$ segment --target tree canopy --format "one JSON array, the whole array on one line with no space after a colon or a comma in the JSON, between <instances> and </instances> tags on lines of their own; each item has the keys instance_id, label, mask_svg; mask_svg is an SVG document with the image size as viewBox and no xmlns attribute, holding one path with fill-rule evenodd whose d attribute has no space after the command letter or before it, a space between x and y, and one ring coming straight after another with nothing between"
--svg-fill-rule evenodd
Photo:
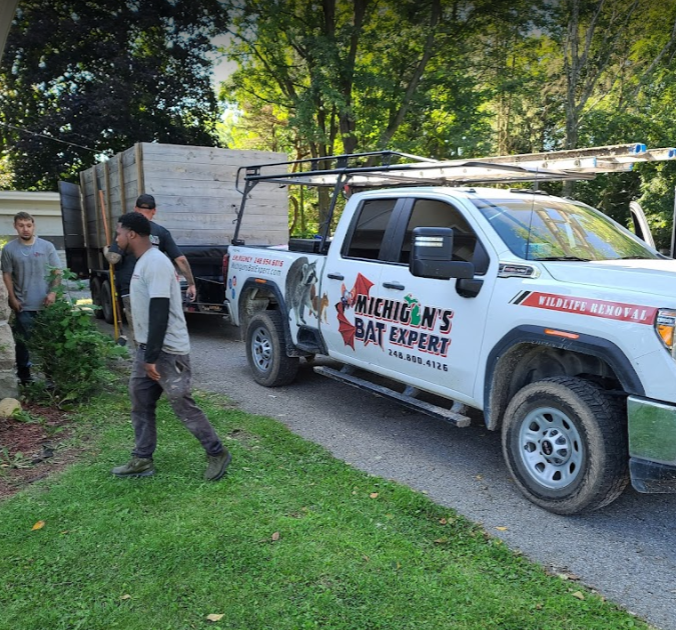
<instances>
[{"instance_id":1,"label":"tree canopy","mask_svg":"<svg viewBox=\"0 0 676 630\"><path fill-rule=\"evenodd\" d=\"M105 4L74 0L21 0L0 71L0 131L17 188L51 189L58 178L69 178L99 156L121 150L139 141L213 144L287 152L291 159L390 149L442 159L497 155L638 142L654 147L676 145L671 119L676 99L676 0L626 0L202 0L111 0ZM672 214L676 164L661 163L571 186L549 185L551 191L572 194L624 222L630 199L643 201L661 246L665 245ZM232 42L225 52L238 67L220 89L220 111L212 90L210 56L214 35L228 30ZM309 231L323 218L324 199L291 197ZM303 216L305 209L320 213L308 225Z\"/></svg>"},{"instance_id":2,"label":"tree canopy","mask_svg":"<svg viewBox=\"0 0 676 630\"><path fill-rule=\"evenodd\" d=\"M611 1L607 0L494 0L403 0L395 3L382 0L249 0L237 11L238 0L231 0L233 44L228 52L239 68L221 90L221 98L240 113L229 118L238 131L228 137L234 144L252 142L263 150L274 133L275 149L285 148L294 157L393 149L438 158L487 156L644 141L651 146L673 146L676 142L669 117L673 100L676 47L676 0L666 0L658 5L648 0ZM576 195L623 221L630 199L642 198L655 228L664 230L672 211L675 166L668 164L638 168L632 173L602 177L576 185ZM562 192L560 184L549 187L555 192Z\"/></svg>"},{"instance_id":3,"label":"tree canopy","mask_svg":"<svg viewBox=\"0 0 676 630\"><path fill-rule=\"evenodd\" d=\"M54 190L58 179L73 179L79 170L94 163L99 155L110 155L141 141L157 141L184 144L214 145L219 108L211 83L212 60L207 56L213 49L212 36L225 30L227 14L219 0L194 0L190 2L167 0L109 0L105 2L83 2L79 0L22 0L19 4L0 69L0 134L14 174L13 186L22 189Z\"/></svg>"}]
</instances>

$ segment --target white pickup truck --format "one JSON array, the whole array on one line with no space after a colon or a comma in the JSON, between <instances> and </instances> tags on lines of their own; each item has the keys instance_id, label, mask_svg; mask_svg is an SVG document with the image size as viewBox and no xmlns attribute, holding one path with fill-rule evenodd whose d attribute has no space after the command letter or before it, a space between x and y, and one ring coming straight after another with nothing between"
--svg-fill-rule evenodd
<instances>
[{"instance_id":1,"label":"white pickup truck","mask_svg":"<svg viewBox=\"0 0 676 630\"><path fill-rule=\"evenodd\" d=\"M300 358L327 355L345 367L316 366L316 371L461 426L469 425L468 408L481 411L488 430L501 430L504 458L517 486L530 501L553 513L572 514L604 507L620 495L630 479L639 492L676 492L676 261L661 254L602 213L581 203L529 190L417 185L441 180L430 164L375 169L354 167L312 172L305 183L333 184L338 194L347 185L393 185L350 195L332 237L303 241L292 239L288 246L254 248L234 239L227 256L227 305L232 323L243 327L249 364L256 382L272 387L289 384L296 375ZM498 172L511 179L564 179L565 172L533 173L526 167L496 167L467 162L440 170L446 181L499 181ZM247 170L247 187L258 181L297 182L299 175L264 175L255 166ZM401 188L402 180L417 184Z\"/></svg>"}]
</instances>

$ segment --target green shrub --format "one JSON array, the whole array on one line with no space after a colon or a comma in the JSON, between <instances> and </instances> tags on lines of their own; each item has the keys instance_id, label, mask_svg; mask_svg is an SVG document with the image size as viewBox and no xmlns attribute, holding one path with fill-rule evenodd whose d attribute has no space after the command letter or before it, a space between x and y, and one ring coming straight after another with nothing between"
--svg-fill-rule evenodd
<instances>
[{"instance_id":1,"label":"green shrub","mask_svg":"<svg viewBox=\"0 0 676 630\"><path fill-rule=\"evenodd\" d=\"M57 297L54 304L42 310L35 319L28 346L37 369L43 373L49 382L49 392L53 402L60 406L67 401L83 401L100 391L105 384L115 380L110 370L112 360L127 355L127 349L118 345L98 329L91 314L91 307L78 306L76 301L66 297L63 283L56 288ZM28 392L36 397L41 393L47 393L47 387L36 385ZM62 273L62 280L72 280L76 276L66 269Z\"/></svg>"}]
</instances>

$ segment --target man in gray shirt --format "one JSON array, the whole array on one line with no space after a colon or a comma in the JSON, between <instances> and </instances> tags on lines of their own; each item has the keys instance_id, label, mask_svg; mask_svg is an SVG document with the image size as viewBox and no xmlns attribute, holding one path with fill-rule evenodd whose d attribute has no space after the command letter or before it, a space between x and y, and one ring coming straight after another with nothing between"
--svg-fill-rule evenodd
<instances>
[{"instance_id":1,"label":"man in gray shirt","mask_svg":"<svg viewBox=\"0 0 676 630\"><path fill-rule=\"evenodd\" d=\"M191 394L190 342L183 312L179 282L174 267L168 258L151 244L151 222L140 213L134 212L121 216L117 228L116 243L123 252L133 255L137 260L130 283L132 318L137 346L129 387L132 403L132 422L135 433L135 445L130 462L111 470L117 477L136 477L154 475L153 454L157 444L156 418L155 411L157 402L164 391L175 413L191 433L199 440L206 452L208 464L204 479L216 481L224 475L232 457L223 445L203 412L196 404Z\"/></svg>"},{"instance_id":2,"label":"man in gray shirt","mask_svg":"<svg viewBox=\"0 0 676 630\"><path fill-rule=\"evenodd\" d=\"M22 384L30 383L30 356L25 342L29 339L34 320L41 309L54 303L57 294L53 290L59 281L59 275L50 285L48 277L50 268L61 268L61 263L53 244L36 236L34 218L26 212L18 212L14 218L14 227L19 236L5 245L2 251L1 262L4 282L8 292L8 302L15 315L12 329L15 337L17 374Z\"/></svg>"}]
</instances>

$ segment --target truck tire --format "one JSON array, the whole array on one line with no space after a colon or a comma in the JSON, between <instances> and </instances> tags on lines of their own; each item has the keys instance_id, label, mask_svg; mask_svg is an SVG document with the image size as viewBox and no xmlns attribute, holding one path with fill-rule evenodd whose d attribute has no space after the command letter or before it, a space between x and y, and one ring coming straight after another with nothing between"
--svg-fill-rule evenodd
<instances>
[{"instance_id":1,"label":"truck tire","mask_svg":"<svg viewBox=\"0 0 676 630\"><path fill-rule=\"evenodd\" d=\"M90 290L92 298L92 304L95 306L101 307L101 291L102 283L99 278L92 278L90 281ZM104 317L102 308L94 308L94 314L97 319L101 319Z\"/></svg>"},{"instance_id":2,"label":"truck tire","mask_svg":"<svg viewBox=\"0 0 676 630\"><path fill-rule=\"evenodd\" d=\"M112 300L110 284L109 280L104 280L101 287L100 296L101 310L103 319L110 324L114 323Z\"/></svg>"},{"instance_id":3,"label":"truck tire","mask_svg":"<svg viewBox=\"0 0 676 630\"><path fill-rule=\"evenodd\" d=\"M264 310L255 314L248 323L246 334L246 349L248 362L256 382L267 387L275 387L289 384L295 379L299 365L299 357L289 357L285 351L283 320L280 312L276 310Z\"/></svg>"},{"instance_id":4,"label":"truck tire","mask_svg":"<svg viewBox=\"0 0 676 630\"><path fill-rule=\"evenodd\" d=\"M626 415L619 400L592 383L579 378L565 376L549 378L529 384L520 390L510 402L504 415L502 429L502 444L505 461L518 487L529 500L541 507L556 514L569 515L595 510L609 504L621 494L628 482L628 457Z\"/></svg>"}]
</instances>

